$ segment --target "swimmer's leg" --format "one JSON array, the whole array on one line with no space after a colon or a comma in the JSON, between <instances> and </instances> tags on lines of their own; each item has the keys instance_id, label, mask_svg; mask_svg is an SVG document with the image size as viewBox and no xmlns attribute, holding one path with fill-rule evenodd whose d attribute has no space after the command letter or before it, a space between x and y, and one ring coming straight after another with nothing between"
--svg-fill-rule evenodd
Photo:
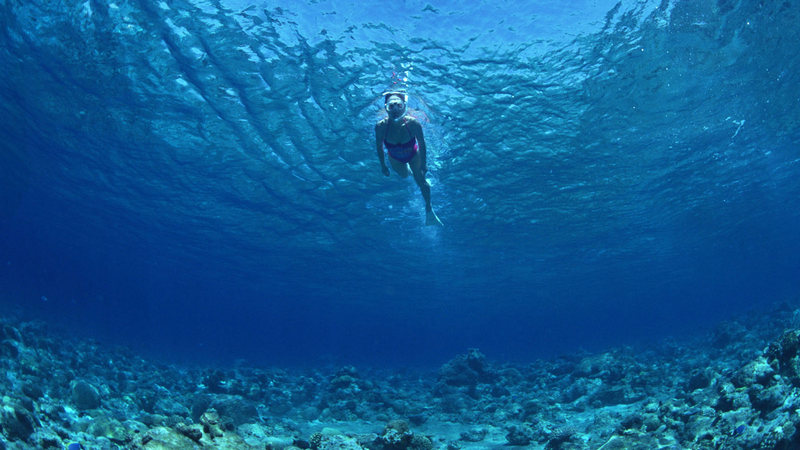
<instances>
[{"instance_id":1,"label":"swimmer's leg","mask_svg":"<svg viewBox=\"0 0 800 450\"><path fill-rule=\"evenodd\" d=\"M403 178L407 178L410 175L407 163L403 163L389 156L388 158L392 168L397 174Z\"/></svg>"},{"instance_id":2,"label":"swimmer's leg","mask_svg":"<svg viewBox=\"0 0 800 450\"><path fill-rule=\"evenodd\" d=\"M435 225L442 226L443 224L436 215L432 208L431 201L431 189L430 185L426 179L421 167L421 156L417 153L409 164L415 180L420 189L422 195L425 201L426 209L426 225Z\"/></svg>"}]
</instances>

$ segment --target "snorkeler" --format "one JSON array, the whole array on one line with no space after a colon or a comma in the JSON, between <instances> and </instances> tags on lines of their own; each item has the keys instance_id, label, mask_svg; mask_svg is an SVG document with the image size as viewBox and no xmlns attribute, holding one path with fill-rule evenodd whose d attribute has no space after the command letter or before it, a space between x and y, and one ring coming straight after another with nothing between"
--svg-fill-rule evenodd
<instances>
[{"instance_id":1,"label":"snorkeler","mask_svg":"<svg viewBox=\"0 0 800 450\"><path fill-rule=\"evenodd\" d=\"M425 177L427 170L426 147L421 124L413 117L406 115L407 94L400 92L388 92L384 94L385 108L388 113L388 117L382 119L375 126L375 135L377 152L383 174L388 177L390 173L385 161L383 148L385 146L389 155L389 161L394 171L403 178L409 177L409 167L415 181L419 187L426 204L426 225L443 225L431 207L430 186Z\"/></svg>"}]
</instances>

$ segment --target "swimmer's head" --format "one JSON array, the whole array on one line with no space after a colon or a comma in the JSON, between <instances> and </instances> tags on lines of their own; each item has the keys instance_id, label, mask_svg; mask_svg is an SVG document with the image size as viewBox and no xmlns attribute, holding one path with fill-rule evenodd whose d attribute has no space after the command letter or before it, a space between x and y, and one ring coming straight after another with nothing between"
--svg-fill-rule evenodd
<instances>
[{"instance_id":1,"label":"swimmer's head","mask_svg":"<svg viewBox=\"0 0 800 450\"><path fill-rule=\"evenodd\" d=\"M404 116L406 112L406 108L407 94L400 92L388 92L384 94L385 108L392 120L398 120Z\"/></svg>"},{"instance_id":2,"label":"swimmer's head","mask_svg":"<svg viewBox=\"0 0 800 450\"><path fill-rule=\"evenodd\" d=\"M388 103L390 99L394 98L398 99L404 103L407 101L408 97L407 93L399 91L388 91L383 94L386 105Z\"/></svg>"}]
</instances>

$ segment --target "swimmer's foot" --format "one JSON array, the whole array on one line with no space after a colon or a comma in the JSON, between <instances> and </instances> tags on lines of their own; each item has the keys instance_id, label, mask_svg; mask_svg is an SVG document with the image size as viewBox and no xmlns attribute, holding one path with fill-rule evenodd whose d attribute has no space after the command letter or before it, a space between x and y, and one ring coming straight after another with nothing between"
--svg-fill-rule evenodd
<instances>
[{"instance_id":1,"label":"swimmer's foot","mask_svg":"<svg viewBox=\"0 0 800 450\"><path fill-rule=\"evenodd\" d=\"M427 211L426 209L426 225L429 226L443 226L442 222L440 220L432 209L428 209Z\"/></svg>"}]
</instances>

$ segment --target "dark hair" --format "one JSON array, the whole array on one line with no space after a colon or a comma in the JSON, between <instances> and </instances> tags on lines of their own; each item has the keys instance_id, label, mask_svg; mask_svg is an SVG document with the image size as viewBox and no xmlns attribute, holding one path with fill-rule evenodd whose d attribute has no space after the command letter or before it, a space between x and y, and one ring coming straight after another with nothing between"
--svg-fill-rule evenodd
<instances>
[{"instance_id":1,"label":"dark hair","mask_svg":"<svg viewBox=\"0 0 800 450\"><path fill-rule=\"evenodd\" d=\"M394 91L396 92L388 92L384 93L384 103L387 104L389 100L392 96L396 96L400 98L406 104L408 95L406 93L402 92L398 92Z\"/></svg>"}]
</instances>

